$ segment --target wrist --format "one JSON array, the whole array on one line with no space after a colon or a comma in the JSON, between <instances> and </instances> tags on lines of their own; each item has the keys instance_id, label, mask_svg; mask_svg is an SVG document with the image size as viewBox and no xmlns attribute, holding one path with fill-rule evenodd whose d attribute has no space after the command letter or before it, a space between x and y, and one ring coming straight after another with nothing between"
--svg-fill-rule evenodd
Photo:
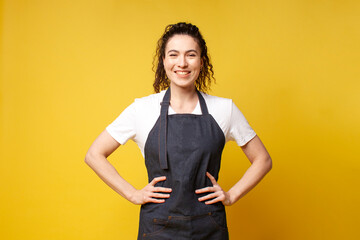
<instances>
[{"instance_id":1,"label":"wrist","mask_svg":"<svg viewBox=\"0 0 360 240\"><path fill-rule=\"evenodd\" d=\"M227 193L229 198L229 205L233 205L237 200L237 197L234 191L233 192L231 188Z\"/></svg>"},{"instance_id":2,"label":"wrist","mask_svg":"<svg viewBox=\"0 0 360 240\"><path fill-rule=\"evenodd\" d=\"M135 201L135 197L137 189L136 189L132 187L133 188L128 189L124 195L125 195L124 197L129 201L132 203L135 203L136 199Z\"/></svg>"}]
</instances>

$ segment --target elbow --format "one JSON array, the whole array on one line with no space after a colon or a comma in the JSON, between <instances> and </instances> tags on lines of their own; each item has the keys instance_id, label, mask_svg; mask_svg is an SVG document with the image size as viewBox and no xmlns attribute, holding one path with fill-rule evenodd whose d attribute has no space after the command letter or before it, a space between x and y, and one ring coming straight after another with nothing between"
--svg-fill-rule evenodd
<instances>
[{"instance_id":1,"label":"elbow","mask_svg":"<svg viewBox=\"0 0 360 240\"><path fill-rule=\"evenodd\" d=\"M267 173L272 169L272 161L271 157L267 154L265 155L264 155L255 159L252 163L252 164L256 164L261 170L263 172L266 174Z\"/></svg>"},{"instance_id":2,"label":"elbow","mask_svg":"<svg viewBox=\"0 0 360 240\"><path fill-rule=\"evenodd\" d=\"M270 156L268 156L265 160L265 164L264 165L266 166L267 170L268 173L272 168L272 160Z\"/></svg>"},{"instance_id":3,"label":"elbow","mask_svg":"<svg viewBox=\"0 0 360 240\"><path fill-rule=\"evenodd\" d=\"M91 168L93 169L101 162L103 157L107 158L102 154L100 153L95 150L89 149L85 156L84 162Z\"/></svg>"},{"instance_id":4,"label":"elbow","mask_svg":"<svg viewBox=\"0 0 360 240\"><path fill-rule=\"evenodd\" d=\"M92 162L93 158L93 153L92 155L91 151L88 151L85 156L85 159L84 160L86 164L90 166Z\"/></svg>"}]
</instances>

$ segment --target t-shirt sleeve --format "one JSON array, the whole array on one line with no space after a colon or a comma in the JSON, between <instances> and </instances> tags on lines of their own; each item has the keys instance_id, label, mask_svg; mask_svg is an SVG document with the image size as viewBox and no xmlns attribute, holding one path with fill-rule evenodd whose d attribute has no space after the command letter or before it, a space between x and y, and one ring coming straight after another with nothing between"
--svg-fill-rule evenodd
<instances>
[{"instance_id":1,"label":"t-shirt sleeve","mask_svg":"<svg viewBox=\"0 0 360 240\"><path fill-rule=\"evenodd\" d=\"M242 113L232 101L231 108L231 114L229 120L229 129L227 138L236 142L238 146L243 146L253 138L257 135L256 134L255 132L249 124L245 117Z\"/></svg>"},{"instance_id":2,"label":"t-shirt sleeve","mask_svg":"<svg viewBox=\"0 0 360 240\"><path fill-rule=\"evenodd\" d=\"M122 145L123 145L130 139L134 139L136 135L136 103L134 102L125 109L111 124L106 127L107 132L118 142Z\"/></svg>"}]
</instances>

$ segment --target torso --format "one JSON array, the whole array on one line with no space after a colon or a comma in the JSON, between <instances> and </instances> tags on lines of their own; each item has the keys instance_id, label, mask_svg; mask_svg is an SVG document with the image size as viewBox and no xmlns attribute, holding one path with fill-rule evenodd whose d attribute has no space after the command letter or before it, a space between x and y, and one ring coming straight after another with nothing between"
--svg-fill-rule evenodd
<instances>
[{"instance_id":1,"label":"torso","mask_svg":"<svg viewBox=\"0 0 360 240\"><path fill-rule=\"evenodd\" d=\"M202 114L176 114L168 116L168 104L163 104L169 101L169 91L164 98L160 115L148 136L145 146L145 161L148 172L149 182L155 177L166 176L166 181L160 182L159 186L169 187L173 189L169 199L162 204L150 203L142 205L140 217L139 240L142 237L157 236L149 239L170 239L171 234L176 234L177 239L227 239L227 232L225 210L221 202L210 205L197 201L202 195L196 194L194 190L213 185L206 175L209 171L217 180L220 167L221 156L225 142L224 133L215 120L208 112L204 99L199 92L199 101ZM159 226L156 221L168 227L159 232L150 229ZM202 231L196 234L197 230L204 224L208 225L206 231Z\"/></svg>"}]
</instances>

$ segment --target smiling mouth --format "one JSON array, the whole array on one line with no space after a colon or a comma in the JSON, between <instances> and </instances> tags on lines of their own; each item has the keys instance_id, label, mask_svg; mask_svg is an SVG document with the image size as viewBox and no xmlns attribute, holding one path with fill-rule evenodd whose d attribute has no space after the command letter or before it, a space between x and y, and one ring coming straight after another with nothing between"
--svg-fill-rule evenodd
<instances>
[{"instance_id":1,"label":"smiling mouth","mask_svg":"<svg viewBox=\"0 0 360 240\"><path fill-rule=\"evenodd\" d=\"M185 75L190 74L190 71L175 71L176 74L181 75Z\"/></svg>"}]
</instances>

